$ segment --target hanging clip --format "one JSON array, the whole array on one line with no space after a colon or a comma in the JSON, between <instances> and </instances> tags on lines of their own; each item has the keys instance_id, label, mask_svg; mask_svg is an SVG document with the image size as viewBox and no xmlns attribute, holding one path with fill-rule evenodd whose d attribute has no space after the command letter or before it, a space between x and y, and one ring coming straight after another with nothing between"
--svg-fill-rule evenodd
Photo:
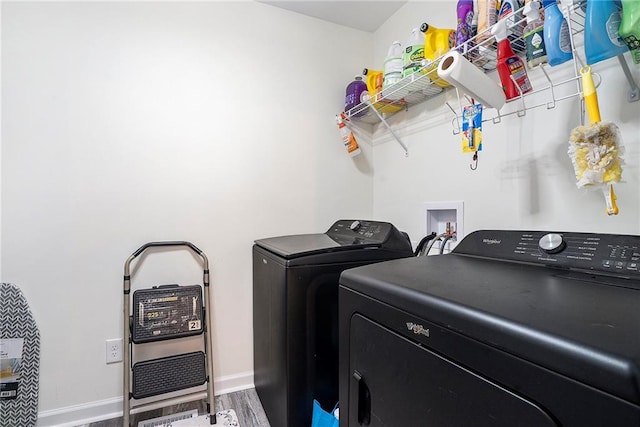
<instances>
[{"instance_id":1,"label":"hanging clip","mask_svg":"<svg viewBox=\"0 0 640 427\"><path fill-rule=\"evenodd\" d=\"M472 162L470 165L470 169L475 171L477 169L478 165L478 160L479 156L478 155L478 151L476 151L473 156L472 161Z\"/></svg>"}]
</instances>

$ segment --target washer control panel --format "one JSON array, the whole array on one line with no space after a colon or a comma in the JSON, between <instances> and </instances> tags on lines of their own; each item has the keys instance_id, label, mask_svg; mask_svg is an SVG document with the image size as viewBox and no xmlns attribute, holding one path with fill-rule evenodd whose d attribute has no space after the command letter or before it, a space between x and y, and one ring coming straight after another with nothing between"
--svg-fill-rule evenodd
<instances>
[{"instance_id":1,"label":"washer control panel","mask_svg":"<svg viewBox=\"0 0 640 427\"><path fill-rule=\"evenodd\" d=\"M558 267L600 271L640 277L640 236L587 233L531 231L481 230L470 234L461 241L453 252L491 258L558 266Z\"/></svg>"},{"instance_id":2,"label":"washer control panel","mask_svg":"<svg viewBox=\"0 0 640 427\"><path fill-rule=\"evenodd\" d=\"M546 253L551 254L558 253L562 251L566 247L566 243L562 235L557 233L548 233L543 236L539 241L539 245L540 249Z\"/></svg>"},{"instance_id":3,"label":"washer control panel","mask_svg":"<svg viewBox=\"0 0 640 427\"><path fill-rule=\"evenodd\" d=\"M365 220L338 220L329 229L325 234L331 239L343 247L354 246L373 248L373 247L386 249L406 253L408 257L413 254L412 247L409 238L390 223L384 222Z\"/></svg>"},{"instance_id":4,"label":"washer control panel","mask_svg":"<svg viewBox=\"0 0 640 427\"><path fill-rule=\"evenodd\" d=\"M355 239L359 239L363 242L382 243L388 239L393 232L395 228L389 223L373 221L359 220L340 220L333 224L326 234L337 241L347 241L351 242Z\"/></svg>"}]
</instances>

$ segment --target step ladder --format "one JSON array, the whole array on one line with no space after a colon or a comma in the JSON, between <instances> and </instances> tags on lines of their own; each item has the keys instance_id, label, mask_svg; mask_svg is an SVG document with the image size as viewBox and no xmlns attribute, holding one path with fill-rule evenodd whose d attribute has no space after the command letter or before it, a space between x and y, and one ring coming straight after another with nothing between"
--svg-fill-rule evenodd
<instances>
[{"instance_id":1,"label":"step ladder","mask_svg":"<svg viewBox=\"0 0 640 427\"><path fill-rule=\"evenodd\" d=\"M124 266L123 310L123 425L129 427L130 421L131 399L141 399L186 389L207 384L207 418L212 426L217 423L214 402L213 348L208 329L210 322L210 310L207 306L210 300L209 291L209 268L207 256L192 243L185 241L147 242L126 259ZM155 286L151 288L136 290L131 296L131 283L130 268L133 261L150 248L189 249L201 258L203 266L203 285L179 285L175 284ZM191 337L197 335L202 336L204 350L139 361L132 365L134 345Z\"/></svg>"}]
</instances>

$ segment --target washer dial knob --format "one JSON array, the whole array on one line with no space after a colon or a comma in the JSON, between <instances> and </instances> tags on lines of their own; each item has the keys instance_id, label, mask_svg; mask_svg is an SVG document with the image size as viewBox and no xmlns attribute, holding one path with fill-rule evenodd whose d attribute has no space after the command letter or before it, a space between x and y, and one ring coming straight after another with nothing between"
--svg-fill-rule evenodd
<instances>
[{"instance_id":1,"label":"washer dial knob","mask_svg":"<svg viewBox=\"0 0 640 427\"><path fill-rule=\"evenodd\" d=\"M356 220L352 222L349 227L352 231L357 232L361 227L361 222L357 220Z\"/></svg>"},{"instance_id":2,"label":"washer dial knob","mask_svg":"<svg viewBox=\"0 0 640 427\"><path fill-rule=\"evenodd\" d=\"M566 247L566 243L563 238L561 234L554 233L550 233L543 236L539 241L539 245L540 249L546 253L551 254L559 253Z\"/></svg>"}]
</instances>

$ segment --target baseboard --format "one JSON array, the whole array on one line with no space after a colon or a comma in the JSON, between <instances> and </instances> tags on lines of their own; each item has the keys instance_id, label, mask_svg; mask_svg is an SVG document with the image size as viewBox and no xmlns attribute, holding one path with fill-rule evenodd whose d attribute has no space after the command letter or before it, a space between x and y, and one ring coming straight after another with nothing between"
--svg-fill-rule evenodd
<instances>
[{"instance_id":1,"label":"baseboard","mask_svg":"<svg viewBox=\"0 0 640 427\"><path fill-rule=\"evenodd\" d=\"M72 427L83 426L90 423L121 417L123 413L123 397L117 397L109 399L39 412L37 427ZM214 380L215 395L221 395L255 387L253 381L253 370L243 373L220 377ZM146 404L142 407L135 408L130 412L135 413L177 404L206 398L206 390L193 393L175 396Z\"/></svg>"}]
</instances>

